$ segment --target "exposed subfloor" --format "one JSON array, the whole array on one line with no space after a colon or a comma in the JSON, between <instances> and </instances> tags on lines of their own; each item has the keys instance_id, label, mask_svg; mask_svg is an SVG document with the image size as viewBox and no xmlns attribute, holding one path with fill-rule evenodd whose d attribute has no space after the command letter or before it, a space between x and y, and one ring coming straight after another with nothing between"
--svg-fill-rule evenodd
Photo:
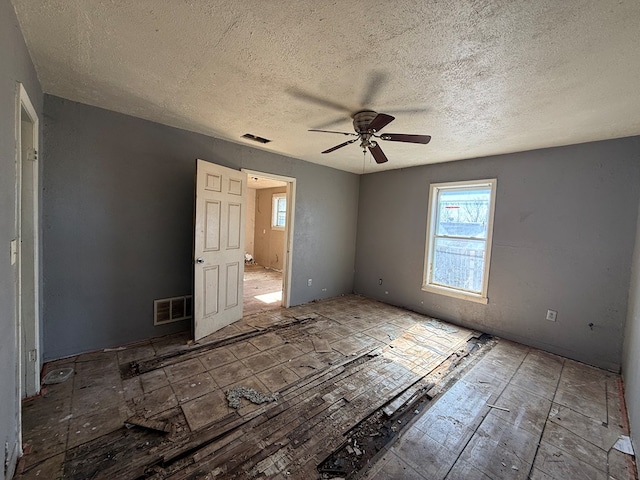
<instances>
[{"instance_id":1,"label":"exposed subfloor","mask_svg":"<svg viewBox=\"0 0 640 480\"><path fill-rule=\"evenodd\" d=\"M246 264L244 268L243 299L243 311L245 316L254 314L262 311L280 308L282 301L282 273L278 271L255 264Z\"/></svg>"},{"instance_id":2,"label":"exposed subfloor","mask_svg":"<svg viewBox=\"0 0 640 480\"><path fill-rule=\"evenodd\" d=\"M632 457L611 448L621 434L628 434L620 376L510 342L487 339L476 332L351 294L289 309L270 310L251 315L194 345L183 335L170 336L115 350L92 353L48 363L47 372L71 366L75 373L67 382L46 386L41 396L22 403L25 453L16 479L123 479L306 478L527 479L636 479Z\"/></svg>"}]
</instances>

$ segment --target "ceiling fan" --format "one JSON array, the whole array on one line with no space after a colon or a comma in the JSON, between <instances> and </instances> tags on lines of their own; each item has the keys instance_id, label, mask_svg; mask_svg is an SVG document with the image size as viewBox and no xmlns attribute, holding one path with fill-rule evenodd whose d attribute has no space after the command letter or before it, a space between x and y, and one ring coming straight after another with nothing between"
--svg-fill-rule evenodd
<instances>
[{"instance_id":1,"label":"ceiling fan","mask_svg":"<svg viewBox=\"0 0 640 480\"><path fill-rule=\"evenodd\" d=\"M360 146L366 154L366 148L368 148L377 164L386 163L388 159L374 138L389 141L404 142L422 144L428 144L431 139L430 135L419 135L387 133L378 135L379 131L395 119L393 116L369 110L361 110L352 115L355 133L313 129L308 130L315 132L333 133L356 137L326 150L322 152L323 154L330 153L338 149L355 142L360 141Z\"/></svg>"}]
</instances>

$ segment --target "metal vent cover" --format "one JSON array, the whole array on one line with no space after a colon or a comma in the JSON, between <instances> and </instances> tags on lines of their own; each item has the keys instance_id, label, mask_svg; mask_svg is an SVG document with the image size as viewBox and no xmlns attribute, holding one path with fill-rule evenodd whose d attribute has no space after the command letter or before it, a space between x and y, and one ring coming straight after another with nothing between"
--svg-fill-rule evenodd
<instances>
[{"instance_id":1,"label":"metal vent cover","mask_svg":"<svg viewBox=\"0 0 640 480\"><path fill-rule=\"evenodd\" d=\"M264 144L271 142L271 140L255 135L248 133L245 134L241 137L244 138L254 141Z\"/></svg>"},{"instance_id":2,"label":"metal vent cover","mask_svg":"<svg viewBox=\"0 0 640 480\"><path fill-rule=\"evenodd\" d=\"M174 297L170 298L154 300L154 325L161 325L192 318L192 296L186 296Z\"/></svg>"}]
</instances>

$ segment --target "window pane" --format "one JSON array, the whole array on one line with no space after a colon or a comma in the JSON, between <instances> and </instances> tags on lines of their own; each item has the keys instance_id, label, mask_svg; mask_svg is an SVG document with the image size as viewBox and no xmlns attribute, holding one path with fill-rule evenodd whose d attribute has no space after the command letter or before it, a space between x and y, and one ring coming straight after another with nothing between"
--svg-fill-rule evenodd
<instances>
[{"instance_id":1,"label":"window pane","mask_svg":"<svg viewBox=\"0 0 640 480\"><path fill-rule=\"evenodd\" d=\"M489 207L491 192L490 188L482 188L478 189L441 190L438 197L438 204L439 208L436 229L436 235L443 236L455 236L486 239L489 219Z\"/></svg>"},{"instance_id":2,"label":"window pane","mask_svg":"<svg viewBox=\"0 0 640 480\"><path fill-rule=\"evenodd\" d=\"M285 227L286 221L286 198L285 194L273 194L273 199L272 227Z\"/></svg>"},{"instance_id":3,"label":"window pane","mask_svg":"<svg viewBox=\"0 0 640 480\"><path fill-rule=\"evenodd\" d=\"M481 293L484 271L484 259L485 241L479 240L465 240L441 238L434 238L434 249L432 279L432 283L473 292Z\"/></svg>"}]
</instances>

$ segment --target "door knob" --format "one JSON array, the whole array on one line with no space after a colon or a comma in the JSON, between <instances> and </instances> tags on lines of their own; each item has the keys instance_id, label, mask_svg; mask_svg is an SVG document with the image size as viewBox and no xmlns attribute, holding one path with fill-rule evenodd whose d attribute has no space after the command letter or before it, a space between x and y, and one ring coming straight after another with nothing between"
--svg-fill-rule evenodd
<instances>
[{"instance_id":1,"label":"door knob","mask_svg":"<svg viewBox=\"0 0 640 480\"><path fill-rule=\"evenodd\" d=\"M203 258L199 257L196 259L196 263L200 264L204 264L204 262L205 262Z\"/></svg>"}]
</instances>

